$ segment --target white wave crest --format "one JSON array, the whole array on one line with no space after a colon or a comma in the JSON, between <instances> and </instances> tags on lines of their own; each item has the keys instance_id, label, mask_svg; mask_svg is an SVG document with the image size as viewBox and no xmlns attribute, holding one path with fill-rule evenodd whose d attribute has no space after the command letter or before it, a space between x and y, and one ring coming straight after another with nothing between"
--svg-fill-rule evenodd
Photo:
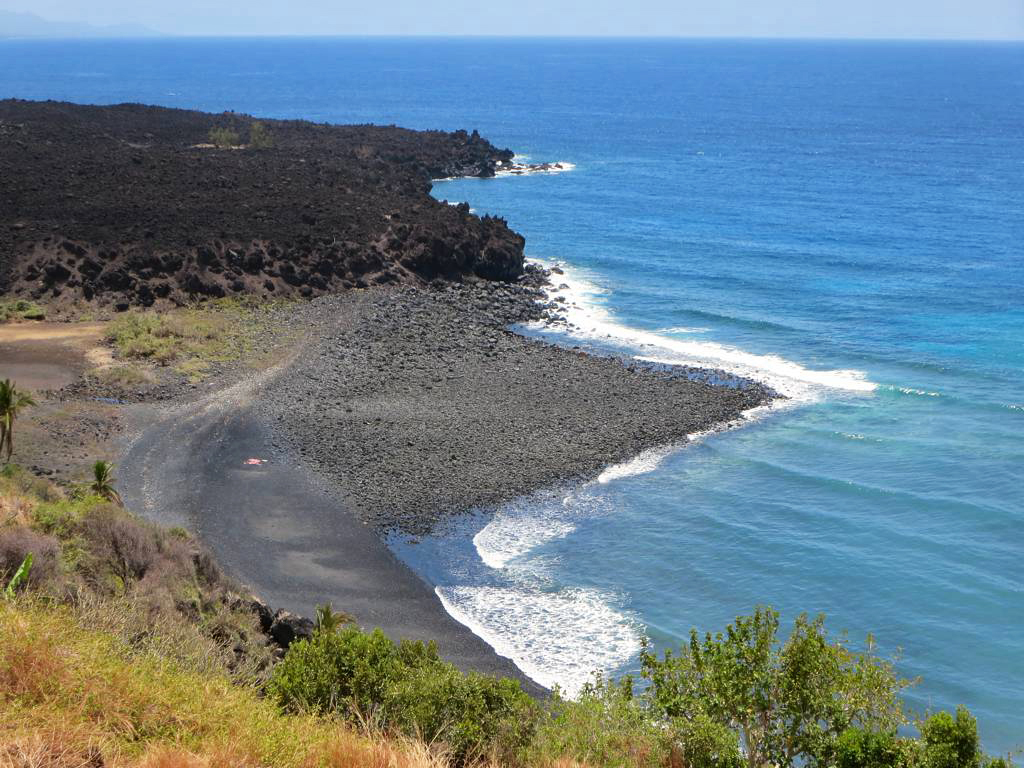
<instances>
[{"instance_id":1,"label":"white wave crest","mask_svg":"<svg viewBox=\"0 0 1024 768\"><path fill-rule=\"evenodd\" d=\"M492 569L503 569L513 560L526 554L544 543L567 536L575 530L575 525L569 521L555 519L543 514L531 514L519 515L499 512L484 528L473 537L473 544L482 561Z\"/></svg>"},{"instance_id":2,"label":"white wave crest","mask_svg":"<svg viewBox=\"0 0 1024 768\"><path fill-rule=\"evenodd\" d=\"M546 687L560 686L567 695L574 696L593 676L594 672L618 668L640 651L642 635L636 621L613 608L615 596L596 589L573 588L555 592L492 586L438 587L435 591L448 613L483 639L501 655L511 659L524 674Z\"/></svg>"},{"instance_id":3,"label":"white wave crest","mask_svg":"<svg viewBox=\"0 0 1024 768\"><path fill-rule=\"evenodd\" d=\"M656 332L626 326L616 320L602 303L607 292L572 269L533 260L547 268L556 267L561 271L550 276L554 287L549 289L549 299L559 301L573 336L621 346L634 352L639 359L654 362L718 369L765 383L785 396L803 401L816 399L820 391L830 389L857 392L870 392L876 390L876 384L868 380L864 372L856 370L826 370L812 369L779 356L754 354L720 343L672 338Z\"/></svg>"},{"instance_id":4,"label":"white wave crest","mask_svg":"<svg viewBox=\"0 0 1024 768\"><path fill-rule=\"evenodd\" d=\"M896 388L901 394L931 397L940 397L941 393L937 392L908 387L898 387Z\"/></svg>"},{"instance_id":5,"label":"white wave crest","mask_svg":"<svg viewBox=\"0 0 1024 768\"><path fill-rule=\"evenodd\" d=\"M562 161L547 163L529 163L519 162L518 155L510 165L496 169L494 177L503 177L542 174L554 174L568 172L576 169L576 165L570 162Z\"/></svg>"},{"instance_id":6,"label":"white wave crest","mask_svg":"<svg viewBox=\"0 0 1024 768\"><path fill-rule=\"evenodd\" d=\"M707 333L710 329L705 327L691 327L679 326L677 327L670 327L658 330L657 333L662 334L670 334L674 333L685 334Z\"/></svg>"},{"instance_id":7,"label":"white wave crest","mask_svg":"<svg viewBox=\"0 0 1024 768\"><path fill-rule=\"evenodd\" d=\"M633 459L607 467L596 479L597 484L606 484L615 480L647 473L655 470L673 451L674 447L664 447L644 451Z\"/></svg>"}]
</instances>

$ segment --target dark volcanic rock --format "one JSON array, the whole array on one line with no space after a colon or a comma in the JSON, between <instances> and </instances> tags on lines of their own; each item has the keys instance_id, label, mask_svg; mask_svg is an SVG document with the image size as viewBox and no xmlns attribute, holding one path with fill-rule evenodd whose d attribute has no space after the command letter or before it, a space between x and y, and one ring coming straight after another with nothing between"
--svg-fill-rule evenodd
<instances>
[{"instance_id":1,"label":"dark volcanic rock","mask_svg":"<svg viewBox=\"0 0 1024 768\"><path fill-rule=\"evenodd\" d=\"M691 369L650 367L551 345L508 330L510 324L541 319L552 311L537 301L543 273L529 269L522 282L463 285L438 281L429 288L404 287L322 298L307 309L319 324L316 340L258 399L267 421L276 426L278 449L330 480L330 494L368 522L383 528L422 534L451 514L491 506L574 479L591 478L609 464L632 458L646 449L675 443L691 433L721 426L773 397L763 386L737 379L722 387L705 382L717 378Z\"/></svg>"},{"instance_id":2,"label":"dark volcanic rock","mask_svg":"<svg viewBox=\"0 0 1024 768\"><path fill-rule=\"evenodd\" d=\"M275 614L269 629L269 634L275 643L285 650L295 641L312 637L315 625L311 620L303 617L297 616L287 611L280 610Z\"/></svg>"},{"instance_id":3,"label":"dark volcanic rock","mask_svg":"<svg viewBox=\"0 0 1024 768\"><path fill-rule=\"evenodd\" d=\"M474 132L411 131L391 126L330 126L298 121L261 120L274 140L270 148L217 149L205 144L212 127L229 127L246 140L254 118L233 113L217 115L137 105L106 107L0 100L0 284L0 293L68 302L83 298L103 304L173 302L245 292L272 296L317 295L372 284L444 279L516 280L523 272L523 239L498 218L473 216L466 206L449 206L430 197L430 178L493 175L496 167L511 160L512 152L497 149Z\"/></svg>"}]
</instances>

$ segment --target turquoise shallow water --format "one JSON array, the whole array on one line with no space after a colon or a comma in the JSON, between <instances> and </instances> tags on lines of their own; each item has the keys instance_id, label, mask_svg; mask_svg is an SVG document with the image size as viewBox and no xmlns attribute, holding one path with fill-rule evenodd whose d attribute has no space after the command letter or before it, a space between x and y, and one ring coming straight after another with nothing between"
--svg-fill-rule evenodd
<instances>
[{"instance_id":1,"label":"turquoise shallow water","mask_svg":"<svg viewBox=\"0 0 1024 768\"><path fill-rule=\"evenodd\" d=\"M527 237L529 255L566 266L566 294L582 332L573 340L658 359L697 361L767 378L792 398L791 406L754 417L747 425L620 468L587 487L554 490L489 516L460 522L444 537L395 547L437 585L449 608L544 682L578 683L593 666L628 671L642 631L659 644L676 644L692 627L715 629L761 602L788 615L821 611L855 639L873 631L884 651L902 650L901 672L925 678L910 697L917 708L968 705L979 717L986 747L999 751L1024 743L1024 86L1024 46L969 44L529 41L238 41L0 43L0 95L106 103L127 100L343 122L395 122L414 127L471 128L536 160L570 161L576 169L563 174L437 184L436 195L504 216Z\"/></svg>"}]
</instances>

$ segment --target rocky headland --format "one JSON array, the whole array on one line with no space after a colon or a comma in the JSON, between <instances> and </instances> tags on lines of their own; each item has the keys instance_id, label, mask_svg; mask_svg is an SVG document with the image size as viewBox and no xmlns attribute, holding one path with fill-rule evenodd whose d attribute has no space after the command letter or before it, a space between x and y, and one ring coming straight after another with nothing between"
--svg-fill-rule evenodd
<instances>
[{"instance_id":1,"label":"rocky headland","mask_svg":"<svg viewBox=\"0 0 1024 768\"><path fill-rule=\"evenodd\" d=\"M447 279L513 280L523 272L523 239L498 218L475 216L466 205L449 206L430 197L431 179L461 176L489 177L512 161L512 151L500 150L474 132L413 131L391 126L337 126L298 121L260 120L236 113L212 114L130 104L106 107L6 100L0 106L0 278L0 293L42 301L56 309L82 302L118 310L139 306L182 304L198 298L243 294L269 297L322 295L356 287Z\"/></svg>"}]
</instances>

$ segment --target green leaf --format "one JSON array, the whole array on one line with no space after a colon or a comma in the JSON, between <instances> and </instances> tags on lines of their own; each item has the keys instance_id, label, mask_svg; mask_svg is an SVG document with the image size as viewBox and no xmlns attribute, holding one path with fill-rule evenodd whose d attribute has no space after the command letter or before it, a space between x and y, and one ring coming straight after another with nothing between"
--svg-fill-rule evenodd
<instances>
[{"instance_id":1,"label":"green leaf","mask_svg":"<svg viewBox=\"0 0 1024 768\"><path fill-rule=\"evenodd\" d=\"M27 582L33 561L33 554L28 553L6 587L4 593L5 599L13 599L17 589Z\"/></svg>"}]
</instances>

